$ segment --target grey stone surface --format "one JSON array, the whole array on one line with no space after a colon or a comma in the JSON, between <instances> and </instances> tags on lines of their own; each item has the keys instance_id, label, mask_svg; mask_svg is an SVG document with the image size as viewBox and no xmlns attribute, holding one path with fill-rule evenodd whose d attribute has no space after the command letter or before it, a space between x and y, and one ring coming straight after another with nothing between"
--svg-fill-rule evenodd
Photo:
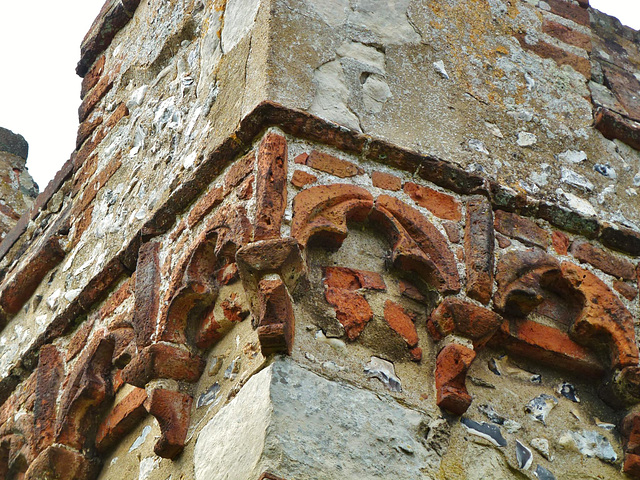
<instances>
[{"instance_id":1,"label":"grey stone surface","mask_svg":"<svg viewBox=\"0 0 640 480\"><path fill-rule=\"evenodd\" d=\"M28 155L28 144L22 135L14 133L10 130L0 126L0 152L7 152L26 160Z\"/></svg>"},{"instance_id":2,"label":"grey stone surface","mask_svg":"<svg viewBox=\"0 0 640 480\"><path fill-rule=\"evenodd\" d=\"M427 426L430 418L423 413L401 406L391 399L381 397L369 391L326 379L303 368L287 358L280 359L250 379L231 402L218 413L201 431L195 447L195 480L244 480L258 477L264 470L298 480L313 479L422 479L435 478L424 472L437 470L440 460L439 453L447 449L440 444L449 440L445 437L427 441Z\"/></svg>"}]
</instances>

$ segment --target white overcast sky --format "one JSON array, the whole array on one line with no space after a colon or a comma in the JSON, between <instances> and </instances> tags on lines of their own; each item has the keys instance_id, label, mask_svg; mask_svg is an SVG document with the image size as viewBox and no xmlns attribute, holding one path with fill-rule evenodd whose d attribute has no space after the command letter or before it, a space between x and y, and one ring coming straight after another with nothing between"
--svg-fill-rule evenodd
<instances>
[{"instance_id":1,"label":"white overcast sky","mask_svg":"<svg viewBox=\"0 0 640 480\"><path fill-rule=\"evenodd\" d=\"M75 67L79 58L80 43L103 4L105 0L0 0L0 125L24 136L29 144L29 157L27 165L31 174L42 190L74 150L77 126L77 109L79 105L80 80L75 73ZM640 0L590 0L593 7L618 17L625 24L640 30Z\"/></svg>"}]
</instances>

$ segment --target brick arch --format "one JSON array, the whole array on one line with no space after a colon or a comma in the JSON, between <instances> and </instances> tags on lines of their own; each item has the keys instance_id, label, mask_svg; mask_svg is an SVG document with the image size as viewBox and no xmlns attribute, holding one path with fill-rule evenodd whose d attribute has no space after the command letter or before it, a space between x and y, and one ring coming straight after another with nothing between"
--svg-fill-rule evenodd
<instances>
[{"instance_id":1,"label":"brick arch","mask_svg":"<svg viewBox=\"0 0 640 480\"><path fill-rule=\"evenodd\" d=\"M560 263L548 254L535 249L522 252L511 252L503 255L498 264L496 278L498 285L494 298L494 306L496 310L505 315L515 318L524 318L543 304L548 298L547 291L557 293L555 301L566 305L564 313L569 317L565 328L572 340L579 344L602 354L608 361L605 367L611 370L638 365L639 356L636 344L633 317L617 296L605 283L592 273L568 261Z\"/></svg>"},{"instance_id":2,"label":"brick arch","mask_svg":"<svg viewBox=\"0 0 640 480\"><path fill-rule=\"evenodd\" d=\"M122 377L125 382L143 390L153 379L169 379L179 382L196 383L204 370L205 362L201 354L209 348L231 328L233 321L217 322L213 314L221 286L238 277L227 272L237 270L235 263L235 253L248 241L250 234L250 225L240 220L236 210L222 208L211 220L202 234L195 239L182 255L173 271L163 302L158 301L159 291L148 292L155 299L150 302L145 299L146 291L136 289L136 315L139 303L150 303L155 305L139 323L150 322L145 326L137 325L137 330L148 332L141 343L136 337L139 352L123 369ZM165 458L175 458L184 448L193 398L189 394L161 387L153 387L144 402L144 407L158 422L162 434L154 446L154 453ZM155 251L156 257L150 262L158 267L159 243L158 247L142 246L140 258L146 250ZM142 272L144 268L138 264L138 270Z\"/></svg>"},{"instance_id":3,"label":"brick arch","mask_svg":"<svg viewBox=\"0 0 640 480\"><path fill-rule=\"evenodd\" d=\"M507 347L513 346L521 355L530 356L545 363L593 377L606 374L604 400L616 407L637 403L640 399L640 380L639 357L633 318L616 294L596 275L568 261L560 262L540 250L532 249L522 252L511 252L504 255L498 263L496 278L498 287L494 297L494 308L511 321L504 323L493 343ZM549 308L560 317L566 318L554 328L526 319L530 313L539 311L550 300L549 291L553 296L554 305Z\"/></svg>"},{"instance_id":4,"label":"brick arch","mask_svg":"<svg viewBox=\"0 0 640 480\"><path fill-rule=\"evenodd\" d=\"M444 295L459 292L461 287L455 258L448 246L448 242L435 226L416 209L396 198L386 195L380 195L374 202L371 194L366 190L356 186L344 184L311 187L302 191L294 198L291 234L303 248L310 244L320 244L329 248L339 248L348 234L348 222L370 220L373 227L385 235L391 245L391 256L394 266L403 271L411 271L417 274L427 283Z\"/></svg>"}]
</instances>

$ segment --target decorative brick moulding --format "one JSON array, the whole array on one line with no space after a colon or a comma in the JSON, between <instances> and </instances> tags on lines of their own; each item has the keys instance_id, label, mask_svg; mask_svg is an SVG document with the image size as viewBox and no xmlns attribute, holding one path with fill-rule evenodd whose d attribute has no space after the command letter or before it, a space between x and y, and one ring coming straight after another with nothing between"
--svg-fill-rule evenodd
<instances>
[{"instance_id":1,"label":"decorative brick moulding","mask_svg":"<svg viewBox=\"0 0 640 480\"><path fill-rule=\"evenodd\" d=\"M205 369L205 353L244 320L252 319L263 355L291 353L295 345L295 297L310 285L306 255L310 248L334 250L340 247L356 224L380 233L388 244L388 271L375 272L339 266L325 267L321 273L325 299L349 342L358 342L373 318L370 294L386 295L389 287L383 276L395 272L402 275L401 294L427 306L426 290L439 297L425 325L438 349L435 365L425 365L425 379L433 378L439 407L461 416L474 401L466 390L466 374L480 350L493 347L580 376L600 379L602 399L617 409L628 409L640 401L640 373L633 318L626 305L630 295L620 296L610 285L620 281L637 294L636 259L630 254L637 237L612 235L606 243L604 234L613 227L597 225L601 243L573 227L578 214L562 210L562 216L550 216L551 207L522 197L505 197L500 187L439 160L426 157L332 126L303 113L265 103L246 119L238 133L245 146L224 143L195 176L145 226L135 252L126 251L82 293L43 338L33 371L23 370L23 386L13 391L8 379L3 380L6 400L0 412L2 473L21 471L31 480L57 474L71 464L70 479L91 479L99 472L100 457L88 452L107 453L149 414L156 419L161 432L154 449L157 455L173 459L183 450L190 422L193 388ZM287 135L274 130L255 136L266 126L275 124L289 135L340 148L346 158L338 159L314 149L303 162L307 168L328 175L322 184L297 182L292 167L302 161L290 159ZM29 296L32 271L41 279L55 262L43 256L25 262L7 277L0 290L3 311L10 316L26 301L11 292ZM384 319L392 334L402 340L408 361L424 362L414 312L388 298L384 303ZM626 439L625 471L638 478L637 415L631 412L622 426ZM66 352L50 342L72 330L72 315L87 312L90 323L77 330ZM221 155L236 157L223 176L211 169ZM421 165L438 167L408 183L401 179ZM461 249L445 232L444 224L464 231ZM133 389L114 404L115 395L126 383ZM16 405L30 406L19 420L12 415ZM376 186L368 189L360 186L370 173ZM158 219L184 212L181 222ZM133 276L122 264L135 258ZM246 194L247 178L255 179L256 187ZM508 240L508 248L498 246L497 234ZM296 187L293 199L288 202L289 181ZM614 244L627 254L615 253L605 246ZM567 218L566 233L555 229ZM534 320L538 315L549 319L545 325ZM222 181L211 187L202 178ZM198 235L183 236L186 226ZM354 166L358 156L367 169ZM517 211L539 213L525 218ZM255 209L250 214L246 202L253 202Z\"/></svg>"}]
</instances>

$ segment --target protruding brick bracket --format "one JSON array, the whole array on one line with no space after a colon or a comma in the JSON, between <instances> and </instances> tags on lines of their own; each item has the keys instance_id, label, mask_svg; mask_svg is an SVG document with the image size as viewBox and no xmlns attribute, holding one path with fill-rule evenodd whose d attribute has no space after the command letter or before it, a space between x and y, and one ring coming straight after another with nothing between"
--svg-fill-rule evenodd
<instances>
[{"instance_id":1,"label":"protruding brick bracket","mask_svg":"<svg viewBox=\"0 0 640 480\"><path fill-rule=\"evenodd\" d=\"M251 308L261 345L262 352L265 356L274 353L291 353L294 339L295 321L290 294L305 275L305 266L298 243L294 238L279 239L260 241L247 245L239 250L236 255L240 276L251 304Z\"/></svg>"}]
</instances>

